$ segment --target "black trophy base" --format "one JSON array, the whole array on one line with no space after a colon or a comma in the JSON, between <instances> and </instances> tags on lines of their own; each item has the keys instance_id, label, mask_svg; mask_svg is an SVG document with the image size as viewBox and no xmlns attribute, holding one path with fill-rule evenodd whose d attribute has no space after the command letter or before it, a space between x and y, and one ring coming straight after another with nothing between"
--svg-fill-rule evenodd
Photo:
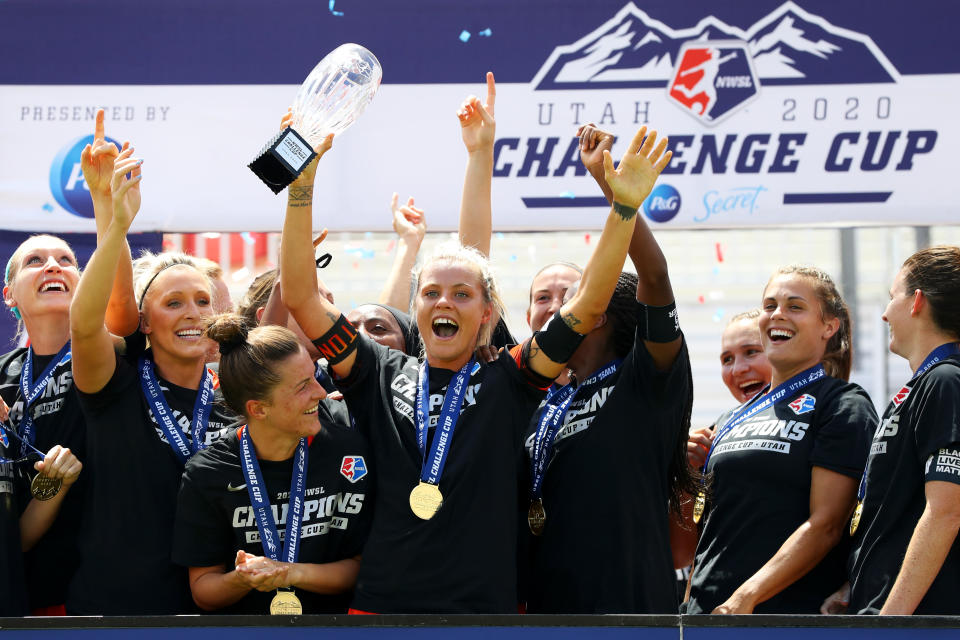
<instances>
[{"instance_id":1,"label":"black trophy base","mask_svg":"<svg viewBox=\"0 0 960 640\"><path fill-rule=\"evenodd\" d=\"M255 160L247 166L277 195L295 180L303 170L317 155L310 144L290 126L281 131L266 144Z\"/></svg>"}]
</instances>

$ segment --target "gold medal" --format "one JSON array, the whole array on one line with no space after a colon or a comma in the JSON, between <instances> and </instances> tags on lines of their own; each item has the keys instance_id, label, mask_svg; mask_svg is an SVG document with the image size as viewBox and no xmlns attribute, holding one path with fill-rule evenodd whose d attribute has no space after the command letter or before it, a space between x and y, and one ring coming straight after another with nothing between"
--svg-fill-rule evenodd
<instances>
[{"instance_id":1,"label":"gold medal","mask_svg":"<svg viewBox=\"0 0 960 640\"><path fill-rule=\"evenodd\" d=\"M529 528L533 535L540 536L544 530L546 514L543 506L542 499L536 499L529 504L527 520Z\"/></svg>"},{"instance_id":2,"label":"gold medal","mask_svg":"<svg viewBox=\"0 0 960 640\"><path fill-rule=\"evenodd\" d=\"M62 480L58 478L50 478L38 472L31 482L30 489L32 496L36 499L42 501L46 501L55 497L59 492L62 486Z\"/></svg>"},{"instance_id":3,"label":"gold medal","mask_svg":"<svg viewBox=\"0 0 960 640\"><path fill-rule=\"evenodd\" d=\"M276 594L271 601L269 610L271 615L301 615L303 612L302 604L293 590L278 590Z\"/></svg>"},{"instance_id":4,"label":"gold medal","mask_svg":"<svg viewBox=\"0 0 960 640\"><path fill-rule=\"evenodd\" d=\"M851 536L855 534L861 519L863 508L863 502L859 500L851 518L849 531Z\"/></svg>"},{"instance_id":5,"label":"gold medal","mask_svg":"<svg viewBox=\"0 0 960 640\"><path fill-rule=\"evenodd\" d=\"M443 504L443 498L442 494L437 486L422 481L411 491L409 499L411 509L416 516L424 520L428 520L433 517Z\"/></svg>"},{"instance_id":6,"label":"gold medal","mask_svg":"<svg viewBox=\"0 0 960 640\"><path fill-rule=\"evenodd\" d=\"M696 497L693 509L693 520L695 524L699 523L704 515L706 503L706 497L704 492L700 491Z\"/></svg>"}]
</instances>

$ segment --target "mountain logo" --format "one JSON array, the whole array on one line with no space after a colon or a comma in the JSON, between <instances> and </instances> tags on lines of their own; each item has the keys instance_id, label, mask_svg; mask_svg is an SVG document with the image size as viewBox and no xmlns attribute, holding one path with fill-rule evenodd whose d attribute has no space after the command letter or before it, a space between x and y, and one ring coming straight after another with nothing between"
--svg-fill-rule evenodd
<instances>
[{"instance_id":1,"label":"mountain logo","mask_svg":"<svg viewBox=\"0 0 960 640\"><path fill-rule=\"evenodd\" d=\"M751 63L750 53L745 43L734 41L686 43L679 53L678 63L667 89L668 98L688 113L707 125L716 124L759 94L759 85Z\"/></svg>"},{"instance_id":2,"label":"mountain logo","mask_svg":"<svg viewBox=\"0 0 960 640\"><path fill-rule=\"evenodd\" d=\"M651 88L672 85L687 43L710 42L722 47L722 42L734 40L743 43L757 78L765 85L803 85L885 83L898 81L901 75L868 35L836 26L819 16L809 13L792 1L787 1L745 29L729 25L711 15L703 18L693 27L677 29L653 18L630 1L609 20L574 43L556 47L532 80L537 90L552 89Z\"/></svg>"}]
</instances>

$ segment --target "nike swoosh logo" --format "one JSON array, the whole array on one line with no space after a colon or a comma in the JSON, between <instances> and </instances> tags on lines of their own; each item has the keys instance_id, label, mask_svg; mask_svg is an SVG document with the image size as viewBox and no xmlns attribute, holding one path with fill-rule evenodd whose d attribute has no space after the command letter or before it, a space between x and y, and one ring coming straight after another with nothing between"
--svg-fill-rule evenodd
<instances>
[{"instance_id":1,"label":"nike swoosh logo","mask_svg":"<svg viewBox=\"0 0 960 640\"><path fill-rule=\"evenodd\" d=\"M236 492L245 490L247 486L246 483L242 484L239 486L233 486L232 483L228 483L227 488L228 492Z\"/></svg>"}]
</instances>

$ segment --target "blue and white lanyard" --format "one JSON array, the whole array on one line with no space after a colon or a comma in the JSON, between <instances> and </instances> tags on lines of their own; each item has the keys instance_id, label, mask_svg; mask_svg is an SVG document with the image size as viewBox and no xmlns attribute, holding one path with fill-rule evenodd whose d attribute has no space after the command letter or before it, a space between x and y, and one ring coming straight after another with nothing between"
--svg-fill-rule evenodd
<instances>
[{"instance_id":1,"label":"blue and white lanyard","mask_svg":"<svg viewBox=\"0 0 960 640\"><path fill-rule=\"evenodd\" d=\"M32 405L41 397L54 370L72 359L69 340L54 357L35 381L32 377L34 352L31 346L28 350L20 375L20 388L24 403L23 416L18 429L18 435L21 442L21 456L27 455L27 445L32 445L35 441L33 417L30 410Z\"/></svg>"},{"instance_id":2,"label":"blue and white lanyard","mask_svg":"<svg viewBox=\"0 0 960 640\"><path fill-rule=\"evenodd\" d=\"M429 365L424 361L420 366L418 381L418 392L416 406L416 423L418 448L423 459L421 474L421 481L433 485L437 485L442 474L467 388L467 382L474 372L479 369L479 365L471 358L453 377L449 382L432 442L429 456L427 456L426 445L429 417Z\"/></svg>"},{"instance_id":3,"label":"blue and white lanyard","mask_svg":"<svg viewBox=\"0 0 960 640\"><path fill-rule=\"evenodd\" d=\"M551 389L542 408L534 438L531 454L531 472L532 480L530 494L532 500L542 499L542 485L546 468L558 430L579 390L591 388L615 373L623 359L615 359L602 367L582 383L576 386L570 383L559 389Z\"/></svg>"},{"instance_id":4,"label":"blue and white lanyard","mask_svg":"<svg viewBox=\"0 0 960 640\"><path fill-rule=\"evenodd\" d=\"M206 447L206 433L214 397L212 374L206 368L200 387L197 392L191 423L192 444L187 443L173 417L172 411L167 403L155 374L152 359L140 358L139 364L141 388L153 414L166 435L171 447L183 465L196 452Z\"/></svg>"},{"instance_id":5,"label":"blue and white lanyard","mask_svg":"<svg viewBox=\"0 0 960 640\"><path fill-rule=\"evenodd\" d=\"M240 449L248 494L254 511L264 553L272 560L293 563L298 559L301 536L301 526L304 508L305 482L308 460L308 445L307 438L301 438L295 452L289 497L286 526L286 533L281 556L279 549L279 535L268 497L268 490L262 475L249 434L249 427L245 425L240 430Z\"/></svg>"}]
</instances>

